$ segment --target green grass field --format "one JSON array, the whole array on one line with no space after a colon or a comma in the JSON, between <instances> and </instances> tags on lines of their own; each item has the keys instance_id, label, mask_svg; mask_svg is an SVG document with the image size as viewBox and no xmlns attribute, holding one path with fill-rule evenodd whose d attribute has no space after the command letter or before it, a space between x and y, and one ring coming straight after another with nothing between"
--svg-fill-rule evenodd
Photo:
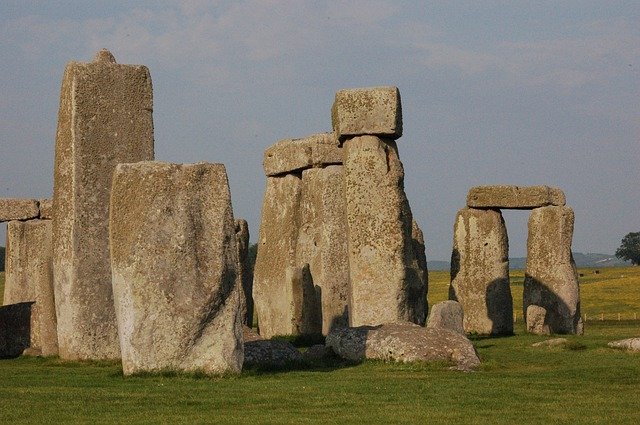
<instances>
[{"instance_id":1,"label":"green grass field","mask_svg":"<svg viewBox=\"0 0 640 425\"><path fill-rule=\"evenodd\" d=\"M640 335L640 321L588 321L584 336L569 336L570 344L563 348L532 348L531 344L546 338L525 334L521 322L516 324L516 336L472 339L483 363L474 373L451 372L442 364L404 364L369 362L356 365L337 364L289 371L245 371L239 376L208 378L189 376L151 376L124 378L117 363L89 363L63 362L57 359L24 358L0 361L0 423L369 423L603 423L640 423L640 354L631 354L605 347L608 341ZM613 313L639 310L640 268L603 269L597 275L591 270L582 270L582 305L587 314L594 316L607 307ZM448 272L430 274L430 304L447 298ZM522 295L516 270L512 284L515 300Z\"/></svg>"}]
</instances>

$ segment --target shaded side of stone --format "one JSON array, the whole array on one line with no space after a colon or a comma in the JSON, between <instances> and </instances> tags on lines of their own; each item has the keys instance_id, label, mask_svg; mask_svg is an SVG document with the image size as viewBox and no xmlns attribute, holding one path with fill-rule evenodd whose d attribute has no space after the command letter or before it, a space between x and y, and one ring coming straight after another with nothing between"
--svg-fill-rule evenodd
<instances>
[{"instance_id":1,"label":"shaded side of stone","mask_svg":"<svg viewBox=\"0 0 640 425\"><path fill-rule=\"evenodd\" d=\"M350 137L366 135L374 135L396 139L402 136L402 115L400 95L398 87L372 87L367 88L348 89L337 91L332 109L332 124L334 132L340 140Z\"/></svg>"},{"instance_id":2,"label":"shaded side of stone","mask_svg":"<svg viewBox=\"0 0 640 425\"><path fill-rule=\"evenodd\" d=\"M45 356L58 355L57 328L53 287L52 256L52 224L50 220L31 220L26 222L10 221L7 227L7 241L4 304L15 304L23 302L34 302L31 309L30 342L30 347Z\"/></svg>"},{"instance_id":3,"label":"shaded side of stone","mask_svg":"<svg viewBox=\"0 0 640 425\"><path fill-rule=\"evenodd\" d=\"M88 63L71 62L66 67L62 82L56 139L54 185L54 285L56 296L60 357L64 359L115 359L120 357L111 283L108 237L109 199L113 172L117 164L153 159L152 85L148 68L136 65L119 65L109 59Z\"/></svg>"},{"instance_id":4,"label":"shaded side of stone","mask_svg":"<svg viewBox=\"0 0 640 425\"><path fill-rule=\"evenodd\" d=\"M344 143L345 155L345 195L347 202L347 214L350 278L349 318L351 326L370 325L393 322L400 320L423 324L426 318L426 283L422 279L422 274L413 251L412 230L412 216L404 190L404 173L395 142L372 136L350 138Z\"/></svg>"},{"instance_id":5,"label":"shaded side of stone","mask_svg":"<svg viewBox=\"0 0 640 425\"><path fill-rule=\"evenodd\" d=\"M237 242L238 256L238 278L242 288L241 307L242 323L252 327L253 319L253 311L254 307L252 291L253 283L253 271L249 259L249 242L250 238L248 224L246 220L242 219L235 219L235 230Z\"/></svg>"},{"instance_id":6,"label":"shaded side of stone","mask_svg":"<svg viewBox=\"0 0 640 425\"><path fill-rule=\"evenodd\" d=\"M582 321L580 315L580 295L578 277L571 250L574 222L574 214L571 208L564 206L549 206L535 209L531 212L528 225L527 258L523 295L524 311L532 304L546 309L545 323L551 333L582 334Z\"/></svg>"},{"instance_id":7,"label":"shaded side of stone","mask_svg":"<svg viewBox=\"0 0 640 425\"><path fill-rule=\"evenodd\" d=\"M546 186L524 186L495 185L493 186L480 186L471 188L467 197L467 206L475 208L496 208L519 209L531 209L549 205L561 206L565 205L566 200L563 191L557 188Z\"/></svg>"},{"instance_id":8,"label":"shaded side of stone","mask_svg":"<svg viewBox=\"0 0 640 425\"><path fill-rule=\"evenodd\" d=\"M257 256L254 272L253 292L260 333L263 337L269 338L275 335L293 335L296 329L293 319L293 313L287 295L287 290L285 285L287 268L296 266L296 259L295 255L299 224L299 208L302 189L302 178L291 173L281 177L268 177L267 181L262 210Z\"/></svg>"},{"instance_id":9,"label":"shaded side of stone","mask_svg":"<svg viewBox=\"0 0 640 425\"><path fill-rule=\"evenodd\" d=\"M244 348L244 359L243 368L260 368L269 369L273 368L277 369L292 366L299 364L303 361L302 355L298 349L289 342L277 340L253 340L255 341L246 342Z\"/></svg>"},{"instance_id":10,"label":"shaded side of stone","mask_svg":"<svg viewBox=\"0 0 640 425\"><path fill-rule=\"evenodd\" d=\"M513 303L509 286L508 239L504 221L499 210L462 208L458 213L454 227L453 249L451 264L451 281L449 289L449 299L460 302L464 312L464 331L470 333L503 335L513 333Z\"/></svg>"},{"instance_id":11,"label":"shaded side of stone","mask_svg":"<svg viewBox=\"0 0 640 425\"><path fill-rule=\"evenodd\" d=\"M38 201L34 199L3 198L2 198L0 198L0 222L3 222L15 220L26 220L38 218L39 214L39 210Z\"/></svg>"},{"instance_id":12,"label":"shaded side of stone","mask_svg":"<svg viewBox=\"0 0 640 425\"><path fill-rule=\"evenodd\" d=\"M222 164L172 164L157 162L141 162L133 164L119 164L114 175L111 202L110 234L114 297L124 374L164 370L201 371L208 374L239 373L243 362L242 329L240 310L241 287L237 279L237 243L229 188L225 169Z\"/></svg>"},{"instance_id":13,"label":"shaded side of stone","mask_svg":"<svg viewBox=\"0 0 640 425\"><path fill-rule=\"evenodd\" d=\"M20 356L24 350L30 346L31 324L31 309L34 302L25 302L15 304L0 306L0 358L12 358Z\"/></svg>"},{"instance_id":14,"label":"shaded side of stone","mask_svg":"<svg viewBox=\"0 0 640 425\"><path fill-rule=\"evenodd\" d=\"M294 172L298 172L313 167L320 167L332 164L342 164L342 149L339 144L333 133L323 133L311 135L305 138L297 139L288 139L282 140L271 146L265 150L263 163L264 171L267 176L272 176Z\"/></svg>"}]
</instances>

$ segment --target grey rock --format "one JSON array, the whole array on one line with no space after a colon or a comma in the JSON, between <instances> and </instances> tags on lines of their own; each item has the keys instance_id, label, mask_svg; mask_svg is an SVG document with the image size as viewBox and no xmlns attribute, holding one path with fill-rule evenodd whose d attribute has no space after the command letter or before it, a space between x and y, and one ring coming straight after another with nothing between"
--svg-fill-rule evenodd
<instances>
[{"instance_id":1,"label":"grey rock","mask_svg":"<svg viewBox=\"0 0 640 425\"><path fill-rule=\"evenodd\" d=\"M290 343L286 341L276 340L257 340L246 342L244 346L244 359L243 368L249 368L253 367L262 368L281 368L298 365L303 361L302 355L299 350Z\"/></svg>"},{"instance_id":2,"label":"grey rock","mask_svg":"<svg viewBox=\"0 0 640 425\"><path fill-rule=\"evenodd\" d=\"M554 338L532 344L532 347L555 347L562 346L566 345L569 341L565 338Z\"/></svg>"},{"instance_id":3,"label":"grey rock","mask_svg":"<svg viewBox=\"0 0 640 425\"><path fill-rule=\"evenodd\" d=\"M427 328L443 328L452 330L464 334L463 321L464 316L462 306L457 301L448 300L436 304L431 308L431 312L426 325Z\"/></svg>"},{"instance_id":4,"label":"grey rock","mask_svg":"<svg viewBox=\"0 0 640 425\"><path fill-rule=\"evenodd\" d=\"M540 335L548 335L551 333L549 327L545 322L547 312L545 308L532 304L527 307L526 312L526 326L529 333Z\"/></svg>"},{"instance_id":5,"label":"grey rock","mask_svg":"<svg viewBox=\"0 0 640 425\"><path fill-rule=\"evenodd\" d=\"M608 344L609 347L614 348L621 349L633 352L640 352L640 338L636 337L637 338L631 338L610 342Z\"/></svg>"}]
</instances>

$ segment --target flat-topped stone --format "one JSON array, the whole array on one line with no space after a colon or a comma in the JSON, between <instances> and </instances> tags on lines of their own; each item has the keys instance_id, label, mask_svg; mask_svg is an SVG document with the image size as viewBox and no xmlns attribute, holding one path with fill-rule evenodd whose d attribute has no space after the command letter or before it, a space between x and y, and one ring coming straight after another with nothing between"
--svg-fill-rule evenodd
<instances>
[{"instance_id":1,"label":"flat-topped stone","mask_svg":"<svg viewBox=\"0 0 640 425\"><path fill-rule=\"evenodd\" d=\"M492 185L490 186L478 186L470 189L467 198L467 206L473 208L495 208L518 209L531 209L546 206L561 206L565 205L566 201L565 195L561 189L545 186L524 186L524 187L509 185Z\"/></svg>"},{"instance_id":2,"label":"flat-topped stone","mask_svg":"<svg viewBox=\"0 0 640 425\"><path fill-rule=\"evenodd\" d=\"M39 210L38 201L34 199L3 198L0 198L0 222L16 220L26 220L36 218L39 216Z\"/></svg>"},{"instance_id":3,"label":"flat-topped stone","mask_svg":"<svg viewBox=\"0 0 640 425\"><path fill-rule=\"evenodd\" d=\"M334 133L319 133L304 138L294 139L285 139L276 143L265 150L263 165L266 176L273 176L303 170L309 168L333 164L342 164L342 149L339 145Z\"/></svg>"},{"instance_id":4,"label":"flat-topped stone","mask_svg":"<svg viewBox=\"0 0 640 425\"><path fill-rule=\"evenodd\" d=\"M332 123L334 131L340 140L349 137L367 135L373 135L395 139L402 136L402 115L400 94L397 87L389 86L387 87L377 87L340 90L336 94L332 110Z\"/></svg>"}]
</instances>

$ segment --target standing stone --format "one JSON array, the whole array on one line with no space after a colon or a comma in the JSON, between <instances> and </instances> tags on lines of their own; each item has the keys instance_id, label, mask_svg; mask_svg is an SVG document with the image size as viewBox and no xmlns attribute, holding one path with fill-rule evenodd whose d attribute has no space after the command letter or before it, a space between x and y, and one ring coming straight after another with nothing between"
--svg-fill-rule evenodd
<instances>
[{"instance_id":1,"label":"standing stone","mask_svg":"<svg viewBox=\"0 0 640 425\"><path fill-rule=\"evenodd\" d=\"M525 312L532 303L546 310L545 322L548 326L551 333L581 334L583 325L580 315L580 295L578 277L571 250L574 222L574 214L571 208L564 206L549 206L532 210L528 223L527 260L523 296Z\"/></svg>"},{"instance_id":2,"label":"standing stone","mask_svg":"<svg viewBox=\"0 0 640 425\"><path fill-rule=\"evenodd\" d=\"M100 51L92 63L71 62L66 67L63 78L56 141L54 187L54 277L60 356L64 359L114 359L120 357L111 282L108 229L110 191L113 172L117 164L153 159L152 86L148 69L141 65L118 65L108 51Z\"/></svg>"},{"instance_id":3,"label":"standing stone","mask_svg":"<svg viewBox=\"0 0 640 425\"><path fill-rule=\"evenodd\" d=\"M52 225L50 220L31 220L26 222L14 221L9 222L7 229L6 263L4 301L5 305L29 302L34 302L31 307L30 344L31 352L36 352L44 356L58 355L58 347L53 285L52 258Z\"/></svg>"},{"instance_id":4,"label":"standing stone","mask_svg":"<svg viewBox=\"0 0 640 425\"><path fill-rule=\"evenodd\" d=\"M254 280L253 289L255 306L258 317L258 324L261 336L268 338L277 335L292 335L296 331L290 304L287 298L286 271L288 267L295 267L295 254L298 232L299 208L302 184L302 178L294 174L287 174L279 177L267 177L266 187L262 211L258 247L258 253L254 270Z\"/></svg>"},{"instance_id":5,"label":"standing stone","mask_svg":"<svg viewBox=\"0 0 640 425\"><path fill-rule=\"evenodd\" d=\"M113 289L124 374L161 370L202 371L208 374L241 371L243 358L242 331L240 308L241 288L237 279L237 252L235 228L226 171L223 165L202 163L181 165L158 162L141 162L118 165L114 174L111 201L110 234Z\"/></svg>"},{"instance_id":6,"label":"standing stone","mask_svg":"<svg viewBox=\"0 0 640 425\"><path fill-rule=\"evenodd\" d=\"M513 304L509 284L508 249L508 238L503 218L499 210L464 208L458 212L454 228L453 250L451 264L451 281L449 291L449 298L461 303L464 313L464 331L468 333L489 334L513 334Z\"/></svg>"},{"instance_id":7,"label":"standing stone","mask_svg":"<svg viewBox=\"0 0 640 425\"><path fill-rule=\"evenodd\" d=\"M251 327L253 322L253 311L254 307L252 294L253 280L253 271L249 259L249 241L250 237L248 224L246 220L242 219L235 219L235 230L238 254L238 278L242 289L241 304L241 315L243 324Z\"/></svg>"},{"instance_id":8,"label":"standing stone","mask_svg":"<svg viewBox=\"0 0 640 425\"><path fill-rule=\"evenodd\" d=\"M527 331L534 334L541 335L546 335L550 334L549 326L545 323L546 317L546 309L542 307L533 304L529 304L526 309L526 323Z\"/></svg>"},{"instance_id":9,"label":"standing stone","mask_svg":"<svg viewBox=\"0 0 640 425\"><path fill-rule=\"evenodd\" d=\"M374 325L399 321L408 321L424 325L426 317L425 303L426 283L421 278L422 274L413 251L412 232L412 216L404 190L404 171L399 158L395 141L368 135L348 139L344 142L345 190L347 214L350 279L349 319L350 326Z\"/></svg>"},{"instance_id":10,"label":"standing stone","mask_svg":"<svg viewBox=\"0 0 640 425\"><path fill-rule=\"evenodd\" d=\"M426 327L431 328L444 328L453 330L460 333L464 334L464 326L463 328L464 316L462 306L458 302L450 300L437 303L433 306L427 322Z\"/></svg>"}]
</instances>

